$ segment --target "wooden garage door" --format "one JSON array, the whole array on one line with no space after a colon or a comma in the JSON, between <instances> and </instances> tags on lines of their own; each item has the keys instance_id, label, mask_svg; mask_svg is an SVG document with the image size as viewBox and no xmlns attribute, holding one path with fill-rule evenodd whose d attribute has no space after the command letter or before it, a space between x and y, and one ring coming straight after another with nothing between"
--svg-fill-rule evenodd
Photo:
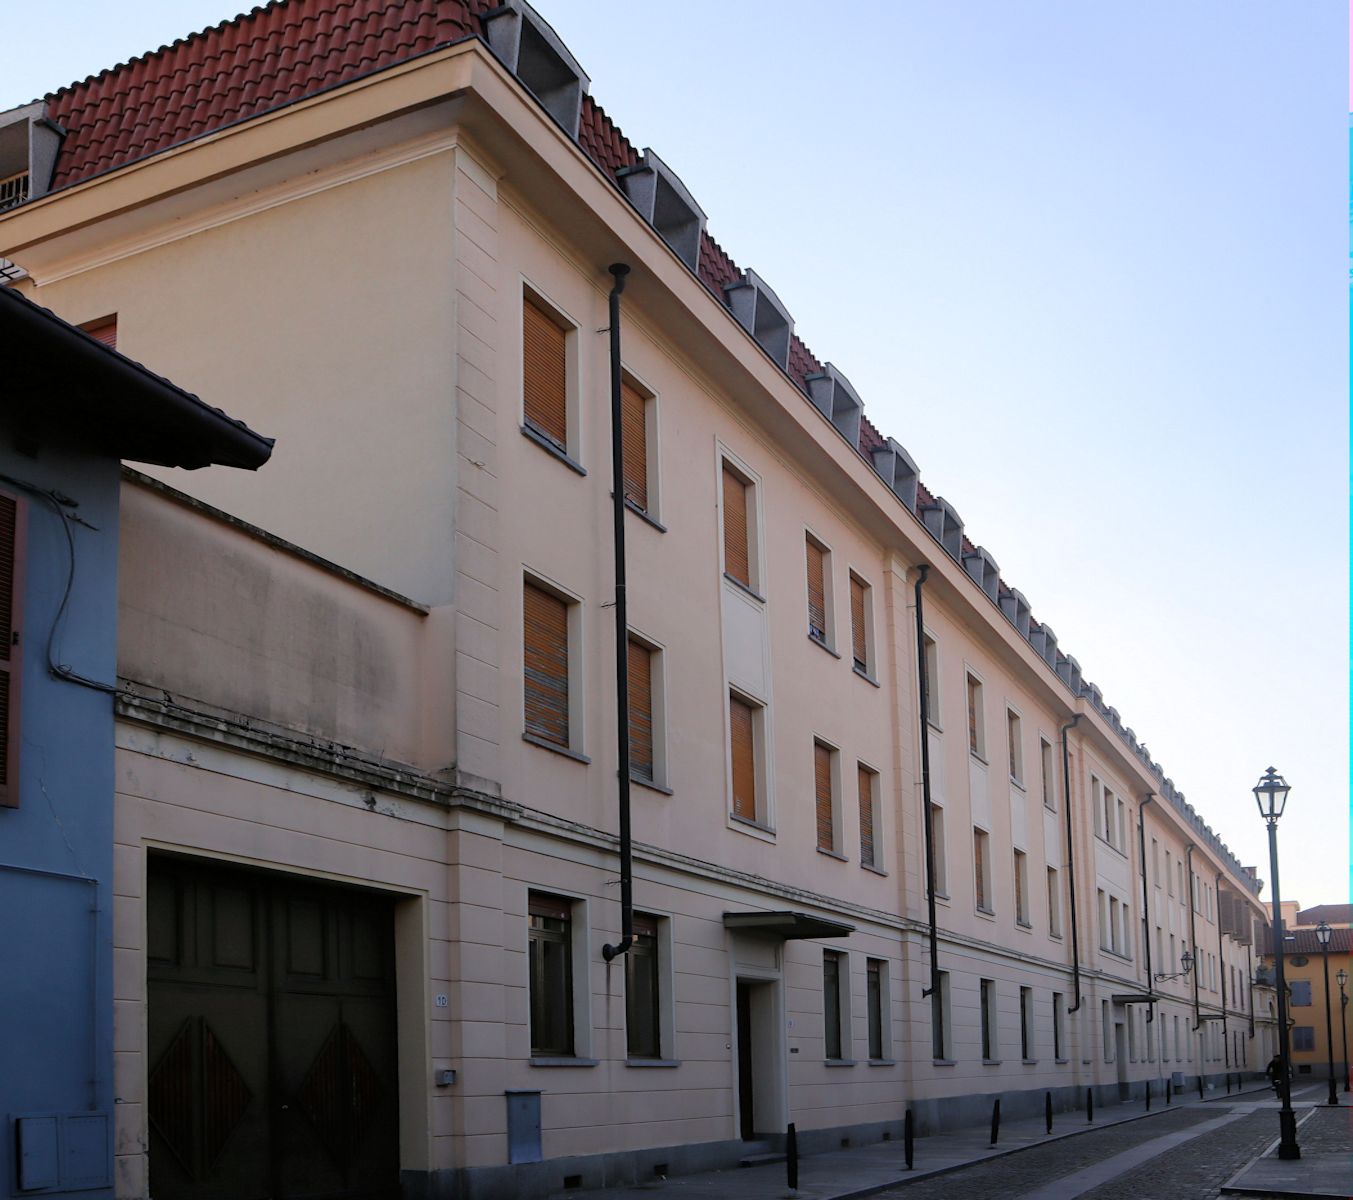
<instances>
[{"instance_id":1,"label":"wooden garage door","mask_svg":"<svg viewBox=\"0 0 1353 1200\"><path fill-rule=\"evenodd\" d=\"M392 902L363 890L317 885L287 876L227 870L168 856L151 858L148 875L149 1107L151 1191L157 1200L251 1200L330 1197L384 1199L398 1197L398 1135Z\"/></svg>"}]
</instances>

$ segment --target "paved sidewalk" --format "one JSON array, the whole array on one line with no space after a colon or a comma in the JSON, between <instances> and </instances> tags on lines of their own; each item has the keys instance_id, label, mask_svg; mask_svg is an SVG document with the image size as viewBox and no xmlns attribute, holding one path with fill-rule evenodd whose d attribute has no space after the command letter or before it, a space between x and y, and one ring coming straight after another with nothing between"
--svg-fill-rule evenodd
<instances>
[{"instance_id":1,"label":"paved sidewalk","mask_svg":"<svg viewBox=\"0 0 1353 1200\"><path fill-rule=\"evenodd\" d=\"M1353 1104L1346 1104L1347 1097L1341 1095L1339 1108L1320 1103L1304 1114L1298 1112L1297 1142L1301 1152L1300 1159L1282 1160L1277 1157L1277 1140L1262 1155L1248 1164L1222 1187L1222 1194L1293 1198L1353 1196Z\"/></svg>"},{"instance_id":2,"label":"paved sidewalk","mask_svg":"<svg viewBox=\"0 0 1353 1200\"><path fill-rule=\"evenodd\" d=\"M1204 1110L1196 1118L1202 1122L1227 1102L1245 1104L1268 1101L1272 1093L1266 1084L1231 1093L1212 1091L1204 1102L1195 1095L1178 1097L1168 1107L1157 1097L1149 1114L1141 1102L1096 1108L1094 1123L1088 1123L1083 1112L1055 1113L1052 1135L1047 1135L1043 1118L1002 1121L998 1147L991 1147L989 1128L984 1125L915 1139L912 1171L906 1168L902 1142L894 1141L800 1157L798 1191L788 1189L785 1162L687 1175L611 1188L554 1193L562 1200L641 1200L659 1193L674 1200L782 1200L788 1196L808 1200L850 1200L916 1180L934 1177L974 1164L1130 1122L1145 1120L1191 1108Z\"/></svg>"}]
</instances>

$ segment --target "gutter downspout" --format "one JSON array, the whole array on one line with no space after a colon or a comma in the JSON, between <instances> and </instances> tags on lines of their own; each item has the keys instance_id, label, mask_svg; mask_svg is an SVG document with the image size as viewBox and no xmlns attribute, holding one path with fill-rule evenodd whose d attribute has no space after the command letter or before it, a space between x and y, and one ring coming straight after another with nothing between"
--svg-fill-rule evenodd
<instances>
[{"instance_id":1,"label":"gutter downspout","mask_svg":"<svg viewBox=\"0 0 1353 1200\"><path fill-rule=\"evenodd\" d=\"M1147 989L1152 998L1148 1005L1147 1024L1153 1023L1155 1015L1154 980L1151 952L1151 930L1149 897L1150 891L1147 875L1145 821L1145 811L1155 794L1148 791L1141 800L1139 810L1139 852L1142 881L1143 941L1145 949L1145 964L1147 979Z\"/></svg>"},{"instance_id":2,"label":"gutter downspout","mask_svg":"<svg viewBox=\"0 0 1353 1200\"><path fill-rule=\"evenodd\" d=\"M1081 990L1074 862L1074 849L1072 819L1072 798L1069 771L1069 755L1068 734L1082 718L1083 714L1077 712L1060 731L1063 772L1063 799L1065 822L1066 850L1066 866L1068 877L1069 911L1071 934L1074 1003L1067 1011L1072 1014L1080 1009L1082 1001Z\"/></svg>"},{"instance_id":3,"label":"gutter downspout","mask_svg":"<svg viewBox=\"0 0 1353 1200\"><path fill-rule=\"evenodd\" d=\"M939 983L935 857L928 735L929 686L926 659L922 589L928 577L929 564L920 564L914 586L919 706L919 715L926 881L928 906L928 934L930 957L930 986L922 990L922 998L939 995Z\"/></svg>"},{"instance_id":4,"label":"gutter downspout","mask_svg":"<svg viewBox=\"0 0 1353 1200\"><path fill-rule=\"evenodd\" d=\"M1254 985L1253 956L1251 944L1247 944L1247 987L1249 1002L1248 1035L1252 1041L1255 1037L1255 1016L1253 991ZM1250 919L1251 931L1253 927L1252 914Z\"/></svg>"},{"instance_id":5,"label":"gutter downspout","mask_svg":"<svg viewBox=\"0 0 1353 1200\"><path fill-rule=\"evenodd\" d=\"M1218 902L1216 906L1218 955L1220 979L1220 989L1224 1051L1224 1062L1228 1069L1231 1065L1227 1013L1227 990L1226 985L1227 969L1224 957L1223 931L1221 925L1221 907L1220 902L1222 874L1219 870L1215 875L1214 884Z\"/></svg>"},{"instance_id":6,"label":"gutter downspout","mask_svg":"<svg viewBox=\"0 0 1353 1200\"><path fill-rule=\"evenodd\" d=\"M1190 939L1195 960L1193 975L1193 990L1194 1024L1191 1031L1197 1032L1201 1026L1199 983L1201 971L1201 961L1196 936L1196 913L1194 875L1192 868L1192 858L1195 848L1191 842L1186 849L1186 861L1188 870L1189 890L1189 909ZM1203 1066L1200 1050L1200 1071Z\"/></svg>"},{"instance_id":7,"label":"gutter downspout","mask_svg":"<svg viewBox=\"0 0 1353 1200\"><path fill-rule=\"evenodd\" d=\"M620 300L630 268L627 264L615 263L608 268L615 282L609 296L609 326L613 491L613 529L615 572L615 647L620 877L622 932L620 943L603 945L603 957L608 962L631 949L634 941L629 731L628 657L628 633L626 597L625 510L623 457L622 377L620 329Z\"/></svg>"}]
</instances>

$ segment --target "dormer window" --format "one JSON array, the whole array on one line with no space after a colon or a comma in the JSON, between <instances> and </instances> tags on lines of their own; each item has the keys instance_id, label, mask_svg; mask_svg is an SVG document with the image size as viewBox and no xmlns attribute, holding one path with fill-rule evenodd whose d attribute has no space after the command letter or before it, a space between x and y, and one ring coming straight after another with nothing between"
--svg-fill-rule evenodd
<instances>
[{"instance_id":1,"label":"dormer window","mask_svg":"<svg viewBox=\"0 0 1353 1200\"><path fill-rule=\"evenodd\" d=\"M62 134L60 128L45 118L45 102L39 101L0 114L0 212L46 194L49 185Z\"/></svg>"},{"instance_id":2,"label":"dormer window","mask_svg":"<svg viewBox=\"0 0 1353 1200\"><path fill-rule=\"evenodd\" d=\"M937 496L931 504L924 506L921 510L922 519L926 526L941 544L945 551L957 560L962 558L963 523L953 506L941 497Z\"/></svg>"},{"instance_id":3,"label":"dormer window","mask_svg":"<svg viewBox=\"0 0 1353 1200\"><path fill-rule=\"evenodd\" d=\"M858 444L863 404L858 395L844 375L829 362L822 373L806 376L811 401L854 448Z\"/></svg>"},{"instance_id":4,"label":"dormer window","mask_svg":"<svg viewBox=\"0 0 1353 1200\"><path fill-rule=\"evenodd\" d=\"M511 1L482 15L489 46L506 67L531 91L550 115L576 140L578 134L582 97L589 89L590 81L567 48L547 22L524 0Z\"/></svg>"},{"instance_id":5,"label":"dormer window","mask_svg":"<svg viewBox=\"0 0 1353 1200\"><path fill-rule=\"evenodd\" d=\"M916 513L919 470L915 462L903 447L890 437L886 446L874 450L872 456L874 468L886 484L911 512Z\"/></svg>"},{"instance_id":6,"label":"dormer window","mask_svg":"<svg viewBox=\"0 0 1353 1200\"><path fill-rule=\"evenodd\" d=\"M724 284L727 301L734 316L743 327L784 371L788 369L789 350L794 321L776 295L754 271L747 269L742 280Z\"/></svg>"},{"instance_id":7,"label":"dormer window","mask_svg":"<svg viewBox=\"0 0 1353 1200\"><path fill-rule=\"evenodd\" d=\"M963 555L963 564L966 571L992 600L997 600L999 584L999 567L988 551L982 547L977 547L972 551Z\"/></svg>"},{"instance_id":8,"label":"dormer window","mask_svg":"<svg viewBox=\"0 0 1353 1200\"><path fill-rule=\"evenodd\" d=\"M1025 596L1016 589L1011 588L999 598L999 604L1003 613L1015 627L1020 636L1029 639L1031 624L1030 607Z\"/></svg>"},{"instance_id":9,"label":"dormer window","mask_svg":"<svg viewBox=\"0 0 1353 1200\"><path fill-rule=\"evenodd\" d=\"M1029 636L1029 640L1032 647L1045 661L1051 667L1055 668L1057 656L1057 637L1051 627L1045 624L1032 624Z\"/></svg>"},{"instance_id":10,"label":"dormer window","mask_svg":"<svg viewBox=\"0 0 1353 1200\"><path fill-rule=\"evenodd\" d=\"M701 239L707 217L676 175L650 148L646 148L638 165L620 170L617 176L626 195L644 218L692 271L697 270Z\"/></svg>"}]
</instances>

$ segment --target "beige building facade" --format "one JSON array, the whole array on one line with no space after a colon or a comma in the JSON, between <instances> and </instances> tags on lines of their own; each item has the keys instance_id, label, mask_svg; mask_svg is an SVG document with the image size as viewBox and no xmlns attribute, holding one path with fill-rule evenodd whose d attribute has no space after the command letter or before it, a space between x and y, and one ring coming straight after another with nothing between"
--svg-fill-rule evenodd
<instances>
[{"instance_id":1,"label":"beige building facade","mask_svg":"<svg viewBox=\"0 0 1353 1200\"><path fill-rule=\"evenodd\" d=\"M795 1122L805 1149L897 1136L907 1108L925 1129L984 1119L999 1096L1007 1114L1141 1097L1147 1087L1227 1087L1273 1053L1272 991L1254 987L1260 890L963 527L955 508L926 488L905 448L873 429L845 375L811 356L766 281L736 268L704 231L703 213L656 154L637 155L586 94L587 79L533 9L516 3L486 21L468 4L460 36L83 174L0 214L0 249L30 297L77 324L116 320L118 346L277 437L266 477L125 477L123 505L115 927L119 1195L208 1196L228 1171L239 1188L508 1197L733 1163ZM600 951L620 938L607 267L628 264L620 332L636 489L626 519L632 749L636 702L647 702L631 789L637 946L611 962ZM292 0L206 36L286 40L267 15L333 7ZM210 1071L221 1100L196 1131L174 1120L173 1096L205 1094Z\"/></svg>"}]
</instances>

